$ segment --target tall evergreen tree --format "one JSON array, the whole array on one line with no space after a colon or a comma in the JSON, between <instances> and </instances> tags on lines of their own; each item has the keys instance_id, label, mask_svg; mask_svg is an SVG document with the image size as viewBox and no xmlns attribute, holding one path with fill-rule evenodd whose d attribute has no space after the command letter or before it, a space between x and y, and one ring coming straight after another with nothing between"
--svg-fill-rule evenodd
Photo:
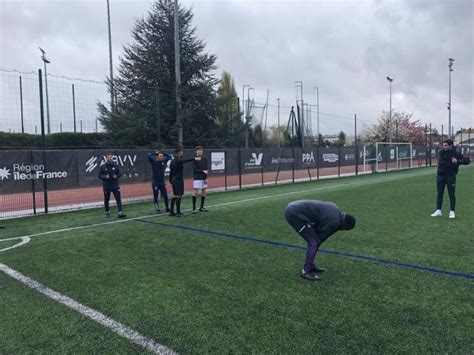
<instances>
[{"instance_id":1,"label":"tall evergreen tree","mask_svg":"<svg viewBox=\"0 0 474 355\"><path fill-rule=\"evenodd\" d=\"M241 115L239 111L238 98L233 78L228 72L224 71L222 74L217 91L217 110L215 120L221 141L221 145L237 147L239 143L239 140L243 139L244 135L243 123L241 119Z\"/></svg>"},{"instance_id":2,"label":"tall evergreen tree","mask_svg":"<svg viewBox=\"0 0 474 355\"><path fill-rule=\"evenodd\" d=\"M157 140L158 116L161 129L161 140L166 145L171 146L177 144L176 115L174 35L174 11L173 0L156 0L146 17L138 20L132 31L133 43L125 46L123 55L120 59L118 75L114 82L115 88L116 106L114 112L110 112L103 103L99 103L99 109L101 113L100 122L116 141L122 144L145 145ZM215 68L216 56L204 53L205 43L196 37L196 28L192 26L193 14L191 10L179 6L179 29L181 62L181 79L183 138L185 147L200 144L213 144L208 141L215 126L214 120L215 100L214 86L217 82L212 73Z\"/></svg>"}]
</instances>

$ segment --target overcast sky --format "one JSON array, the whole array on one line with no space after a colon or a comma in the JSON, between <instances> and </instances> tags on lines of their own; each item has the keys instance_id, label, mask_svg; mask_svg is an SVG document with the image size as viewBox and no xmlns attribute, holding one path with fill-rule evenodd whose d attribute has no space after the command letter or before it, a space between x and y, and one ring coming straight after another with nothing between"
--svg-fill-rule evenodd
<instances>
[{"instance_id":1,"label":"overcast sky","mask_svg":"<svg viewBox=\"0 0 474 355\"><path fill-rule=\"evenodd\" d=\"M198 36L206 42L208 52L217 55L218 77L224 69L234 77L238 94L242 96L242 84L248 84L256 89L249 94L259 102L265 102L268 88L270 104L275 105L279 97L283 106L294 105L296 98L295 81L303 81L303 97L306 103L316 104L315 86L319 86L321 130L329 133L352 129L353 121L336 116L352 117L355 113L362 122L374 122L389 105L389 84L385 76L392 76L392 106L394 110L413 113L414 117L439 128L448 124L448 58L455 58L452 75L452 121L455 128L473 126L473 36L473 0L356 0L268 1L180 0L181 5L193 8ZM42 66L38 46L44 47L51 62L47 72L57 75L102 81L109 74L106 0L80 0L34 1L0 0L0 69L34 71ZM131 31L137 18L145 16L150 7L150 1L126 1L110 0L114 65L118 66L124 45L131 42ZM4 86L0 101L11 101L15 94L7 90ZM276 121L276 107L270 107L269 124ZM288 109L282 109L282 121L288 120ZM0 80L11 80L4 72L0 72ZM5 121L0 128L5 129Z\"/></svg>"}]
</instances>

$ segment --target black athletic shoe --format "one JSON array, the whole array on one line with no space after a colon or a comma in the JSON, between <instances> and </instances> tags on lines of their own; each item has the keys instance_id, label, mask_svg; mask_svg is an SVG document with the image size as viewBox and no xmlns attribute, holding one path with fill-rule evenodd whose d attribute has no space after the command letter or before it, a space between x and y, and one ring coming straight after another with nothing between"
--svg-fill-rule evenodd
<instances>
[{"instance_id":1,"label":"black athletic shoe","mask_svg":"<svg viewBox=\"0 0 474 355\"><path fill-rule=\"evenodd\" d=\"M318 267L319 266L313 265L312 266L310 270L310 272L317 273L321 273L325 271L326 271L326 269Z\"/></svg>"},{"instance_id":2,"label":"black athletic shoe","mask_svg":"<svg viewBox=\"0 0 474 355\"><path fill-rule=\"evenodd\" d=\"M311 272L305 272L303 269L300 274L301 277L307 280L312 281L319 281L321 280L318 276Z\"/></svg>"},{"instance_id":3,"label":"black athletic shoe","mask_svg":"<svg viewBox=\"0 0 474 355\"><path fill-rule=\"evenodd\" d=\"M170 212L169 215L171 217L175 217L176 215L176 213L172 212Z\"/></svg>"},{"instance_id":4,"label":"black athletic shoe","mask_svg":"<svg viewBox=\"0 0 474 355\"><path fill-rule=\"evenodd\" d=\"M178 213L174 216L179 217L184 217L186 216L182 213Z\"/></svg>"},{"instance_id":5,"label":"black athletic shoe","mask_svg":"<svg viewBox=\"0 0 474 355\"><path fill-rule=\"evenodd\" d=\"M156 213L160 213L161 210L160 209L158 205L159 204L154 204L155 209Z\"/></svg>"},{"instance_id":6,"label":"black athletic shoe","mask_svg":"<svg viewBox=\"0 0 474 355\"><path fill-rule=\"evenodd\" d=\"M197 212L196 208L195 210L194 208L192 211L192 214L196 214Z\"/></svg>"},{"instance_id":7,"label":"black athletic shoe","mask_svg":"<svg viewBox=\"0 0 474 355\"><path fill-rule=\"evenodd\" d=\"M107 218L110 217L110 213L108 210L105 214L106 219Z\"/></svg>"},{"instance_id":8,"label":"black athletic shoe","mask_svg":"<svg viewBox=\"0 0 474 355\"><path fill-rule=\"evenodd\" d=\"M122 212L119 212L118 214L118 218L126 218L127 215Z\"/></svg>"},{"instance_id":9,"label":"black athletic shoe","mask_svg":"<svg viewBox=\"0 0 474 355\"><path fill-rule=\"evenodd\" d=\"M207 210L207 209L203 207L204 208L200 208L199 211L202 212L209 212L209 210Z\"/></svg>"}]
</instances>

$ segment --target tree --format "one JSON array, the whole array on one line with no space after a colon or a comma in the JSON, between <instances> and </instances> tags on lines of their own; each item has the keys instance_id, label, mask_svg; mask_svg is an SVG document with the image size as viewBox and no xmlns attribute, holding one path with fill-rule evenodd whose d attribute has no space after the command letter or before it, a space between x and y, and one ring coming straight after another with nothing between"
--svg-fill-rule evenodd
<instances>
[{"instance_id":1,"label":"tree","mask_svg":"<svg viewBox=\"0 0 474 355\"><path fill-rule=\"evenodd\" d=\"M239 110L238 98L233 78L228 72L223 71L217 91L217 107L215 121L220 139L220 145L237 147L244 136L244 127Z\"/></svg>"},{"instance_id":2,"label":"tree","mask_svg":"<svg viewBox=\"0 0 474 355\"><path fill-rule=\"evenodd\" d=\"M334 142L333 143L334 146L344 146L346 143L346 135L343 131L340 131L339 135L338 133L338 139Z\"/></svg>"},{"instance_id":3,"label":"tree","mask_svg":"<svg viewBox=\"0 0 474 355\"><path fill-rule=\"evenodd\" d=\"M132 32L134 42L124 47L124 53L120 60L118 76L114 82L115 87L116 107L112 113L104 104L99 103L100 122L116 141L123 144L144 145L157 140L157 123L161 126L161 138L165 145L175 145L177 141L176 117L174 39L174 13L173 2L169 0L156 0L146 18L138 19ZM196 37L196 29L191 25L193 14L191 10L179 7L179 25L181 73L182 116L184 145L208 144L215 136L215 124L214 119L215 97L214 86L217 82L212 73L215 68L216 56L204 53L205 43Z\"/></svg>"},{"instance_id":4,"label":"tree","mask_svg":"<svg viewBox=\"0 0 474 355\"><path fill-rule=\"evenodd\" d=\"M418 145L424 145L426 142L425 126L422 126L419 120L413 120L412 114L409 114L401 112L392 112L391 121L389 112L384 111L376 124L364 129L362 133L363 141L371 143L380 142L389 142L390 140L393 142L406 142Z\"/></svg>"}]
</instances>

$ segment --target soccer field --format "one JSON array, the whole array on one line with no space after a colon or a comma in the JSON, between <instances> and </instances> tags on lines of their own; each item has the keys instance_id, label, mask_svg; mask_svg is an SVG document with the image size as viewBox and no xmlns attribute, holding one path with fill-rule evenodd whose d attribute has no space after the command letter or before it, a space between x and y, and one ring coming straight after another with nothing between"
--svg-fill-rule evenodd
<instances>
[{"instance_id":1,"label":"soccer field","mask_svg":"<svg viewBox=\"0 0 474 355\"><path fill-rule=\"evenodd\" d=\"M449 205L446 192L442 218L431 218L435 197L435 169L430 168L210 194L206 201L210 212L176 218L154 213L151 202L125 205L127 220L105 219L102 208L2 221L4 229L0 229L0 313L0 353L23 353L35 351L43 353L125 353L171 351L182 353L402 353L452 352L469 353L474 350L474 204L474 167L460 168L457 186L457 219L447 219ZM316 262L327 269L320 282L309 282L298 277L305 255L305 243L284 220L283 211L288 202L300 199L318 199L334 201L344 211L357 216L356 230L339 232L322 245ZM189 213L190 197L182 203ZM3 251L21 242L26 244Z\"/></svg>"}]
</instances>

